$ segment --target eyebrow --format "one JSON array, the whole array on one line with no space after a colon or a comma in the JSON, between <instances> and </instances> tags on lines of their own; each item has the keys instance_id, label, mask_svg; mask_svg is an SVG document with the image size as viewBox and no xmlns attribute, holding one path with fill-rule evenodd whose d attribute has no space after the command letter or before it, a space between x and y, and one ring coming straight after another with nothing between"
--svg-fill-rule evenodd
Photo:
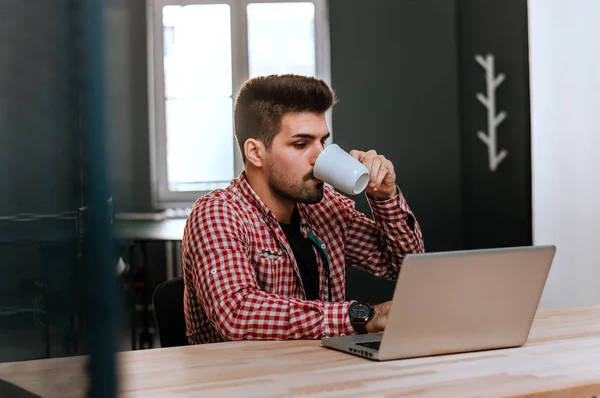
<instances>
[{"instance_id":1,"label":"eyebrow","mask_svg":"<svg viewBox=\"0 0 600 398\"><path fill-rule=\"evenodd\" d=\"M297 134L291 137L292 139L301 138L316 139L317 137L316 135L303 133L304 134ZM330 137L330 133L329 132L324 136L322 138L324 141Z\"/></svg>"}]
</instances>

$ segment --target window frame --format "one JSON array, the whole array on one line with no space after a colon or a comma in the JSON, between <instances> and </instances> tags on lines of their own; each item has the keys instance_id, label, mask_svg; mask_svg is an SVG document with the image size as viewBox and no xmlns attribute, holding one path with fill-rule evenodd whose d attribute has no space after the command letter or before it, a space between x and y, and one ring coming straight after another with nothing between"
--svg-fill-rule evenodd
<instances>
[{"instance_id":1,"label":"window frame","mask_svg":"<svg viewBox=\"0 0 600 398\"><path fill-rule=\"evenodd\" d=\"M226 4L230 6L232 77L232 98L234 103L240 87L249 77L247 5L255 3L288 3L309 2L314 4L315 16L315 75L331 85L328 11L326 0L146 0L148 88L150 175L151 203L155 209L190 207L197 199L211 191L192 191L178 192L170 191L168 187L167 162L167 145L164 58L164 36L162 18L162 8L171 5L178 6L193 5ZM242 172L243 166L240 154L234 138L234 179ZM331 111L326 116L331 130Z\"/></svg>"}]
</instances>

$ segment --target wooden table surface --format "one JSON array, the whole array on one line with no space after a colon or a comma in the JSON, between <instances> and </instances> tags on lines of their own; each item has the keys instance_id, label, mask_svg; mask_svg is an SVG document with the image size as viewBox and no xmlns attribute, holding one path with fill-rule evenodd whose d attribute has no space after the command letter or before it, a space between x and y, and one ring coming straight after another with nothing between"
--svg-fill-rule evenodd
<instances>
[{"instance_id":1,"label":"wooden table surface","mask_svg":"<svg viewBox=\"0 0 600 398\"><path fill-rule=\"evenodd\" d=\"M517 348L383 362L376 362L323 348L318 341L281 341L237 342L126 352L118 354L121 379L120 389L124 397L181 397L185 396L294 397L316 396L337 397L423 396L442 397L505 397L509 396L548 397L580 397L600 395L600 306L592 306L538 311L527 345ZM83 374L84 356L0 364L0 378L36 394L51 397L67 397L80 396L84 393L86 380Z\"/></svg>"}]
</instances>

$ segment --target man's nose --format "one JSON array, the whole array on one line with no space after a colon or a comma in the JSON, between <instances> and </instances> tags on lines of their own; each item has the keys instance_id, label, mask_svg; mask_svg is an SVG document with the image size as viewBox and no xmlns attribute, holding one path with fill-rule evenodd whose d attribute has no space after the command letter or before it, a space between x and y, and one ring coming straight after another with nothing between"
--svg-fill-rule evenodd
<instances>
[{"instance_id":1,"label":"man's nose","mask_svg":"<svg viewBox=\"0 0 600 398\"><path fill-rule=\"evenodd\" d=\"M310 161L311 166L314 166L316 160L320 154L324 149L323 145L320 144L315 146L315 150L313 150L311 154Z\"/></svg>"}]
</instances>

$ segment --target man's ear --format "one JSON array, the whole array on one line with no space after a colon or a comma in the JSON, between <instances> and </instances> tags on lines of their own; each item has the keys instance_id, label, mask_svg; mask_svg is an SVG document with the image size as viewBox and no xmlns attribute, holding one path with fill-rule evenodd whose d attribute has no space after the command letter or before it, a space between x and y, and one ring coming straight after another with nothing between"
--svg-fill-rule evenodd
<instances>
[{"instance_id":1,"label":"man's ear","mask_svg":"<svg viewBox=\"0 0 600 398\"><path fill-rule=\"evenodd\" d=\"M244 151L247 161L257 168L263 166L264 157L266 153L266 149L263 142L252 138L250 138L245 141L244 146Z\"/></svg>"}]
</instances>

